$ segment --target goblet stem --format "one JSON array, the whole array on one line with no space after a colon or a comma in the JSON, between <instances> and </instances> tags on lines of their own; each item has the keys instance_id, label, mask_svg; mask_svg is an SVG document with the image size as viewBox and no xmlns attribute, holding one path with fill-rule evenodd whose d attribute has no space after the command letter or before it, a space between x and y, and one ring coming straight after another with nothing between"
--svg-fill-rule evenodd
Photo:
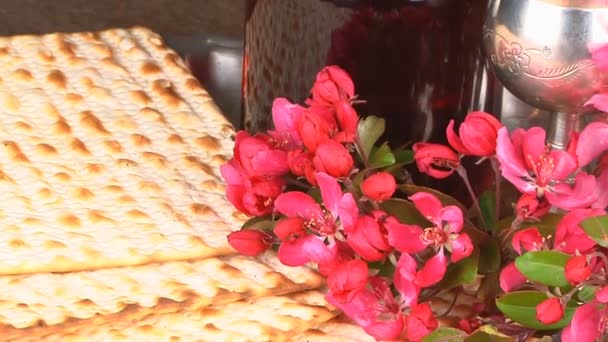
<instances>
[{"instance_id":1,"label":"goblet stem","mask_svg":"<svg viewBox=\"0 0 608 342\"><path fill-rule=\"evenodd\" d=\"M552 114L549 128L548 141L552 148L564 150L567 148L572 132L580 131L581 127L581 122L580 115L571 113L557 112Z\"/></svg>"}]
</instances>

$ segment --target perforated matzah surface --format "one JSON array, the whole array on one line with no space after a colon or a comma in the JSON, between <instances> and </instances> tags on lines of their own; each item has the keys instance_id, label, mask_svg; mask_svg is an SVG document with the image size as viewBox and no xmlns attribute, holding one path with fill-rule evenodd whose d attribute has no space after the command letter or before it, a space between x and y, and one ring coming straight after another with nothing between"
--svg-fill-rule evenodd
<instances>
[{"instance_id":1,"label":"perforated matzah surface","mask_svg":"<svg viewBox=\"0 0 608 342\"><path fill-rule=\"evenodd\" d=\"M292 341L294 336L303 331L316 326L336 316L337 312L333 309L326 306L322 293L317 291L310 291L300 293L278 296L272 296L249 300L243 300L223 305L193 310L171 311L160 307L153 310L138 308L117 315L96 317L85 321L76 321L49 328L35 328L24 330L5 330L3 336L6 341L22 342L31 341L74 341L101 342L116 341L143 342L154 341L191 342L198 341L213 342L217 341L228 342L269 342Z\"/></svg>"},{"instance_id":2,"label":"perforated matzah surface","mask_svg":"<svg viewBox=\"0 0 608 342\"><path fill-rule=\"evenodd\" d=\"M262 256L258 260L242 256L229 256L188 262L182 261L148 265L56 274L43 273L20 276L0 276L0 341L2 323L20 328L32 326L41 323L48 325L58 324L72 318L86 319L99 314L105 315L117 313L132 304L152 308L165 298L176 302L176 307L185 308L189 306L188 302L193 301L200 306L216 305L244 298L251 298L319 288L323 282L322 277L310 269L301 267L295 268L282 265L273 253L268 252Z\"/></svg>"},{"instance_id":3,"label":"perforated matzah surface","mask_svg":"<svg viewBox=\"0 0 608 342\"><path fill-rule=\"evenodd\" d=\"M229 253L225 235L241 223L234 216L234 208L225 200L218 167L231 156L231 126L219 112L208 95L188 72L176 53L167 48L156 34L142 28L110 30L96 33L52 34L41 36L0 37L0 223L0 274L36 272L70 271L214 256Z\"/></svg>"}]
</instances>

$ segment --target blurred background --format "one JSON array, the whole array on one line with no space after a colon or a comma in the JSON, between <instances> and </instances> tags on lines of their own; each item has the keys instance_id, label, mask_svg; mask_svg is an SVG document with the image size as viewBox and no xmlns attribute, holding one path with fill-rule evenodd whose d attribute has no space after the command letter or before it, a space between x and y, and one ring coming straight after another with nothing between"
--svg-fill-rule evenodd
<instances>
[{"instance_id":1,"label":"blurred background","mask_svg":"<svg viewBox=\"0 0 608 342\"><path fill-rule=\"evenodd\" d=\"M61 31L75 31L90 30L137 25L145 25L162 34L173 35L193 35L201 33L216 34L241 39L243 31L245 0L103 0L99 1L81 0L0 0L0 35L10 35L28 33L36 34Z\"/></svg>"}]
</instances>

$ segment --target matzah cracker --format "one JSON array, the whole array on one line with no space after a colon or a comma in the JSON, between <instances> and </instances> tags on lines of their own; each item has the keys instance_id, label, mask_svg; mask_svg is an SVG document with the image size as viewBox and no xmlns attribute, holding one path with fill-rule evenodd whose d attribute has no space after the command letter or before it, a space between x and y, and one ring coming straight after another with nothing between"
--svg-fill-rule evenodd
<instances>
[{"instance_id":1,"label":"matzah cracker","mask_svg":"<svg viewBox=\"0 0 608 342\"><path fill-rule=\"evenodd\" d=\"M69 322L61 325L45 328L35 328L22 330L14 329L6 329L0 332L6 341L22 342L33 341L107 342L112 341L147 342L177 341L192 342L196 341L215 342L265 342L292 341L295 335L330 319L337 315L335 308L328 308L323 298L323 293L316 291L305 292L280 296L273 296L250 300L243 300L215 307L208 307L197 310L187 310L168 312L162 308L148 309L134 309L122 314L96 317L90 320Z\"/></svg>"},{"instance_id":2,"label":"matzah cracker","mask_svg":"<svg viewBox=\"0 0 608 342\"><path fill-rule=\"evenodd\" d=\"M147 307L154 307L162 298L174 301L177 307L184 308L188 306L188 301L193 300L199 305L216 305L244 298L258 297L319 288L323 283L323 278L312 270L304 267L289 267L281 264L274 253L268 252L258 260L242 256L230 256L187 262L168 262L159 265L155 264L59 274L44 273L20 276L0 276L0 324L6 324L21 328L40 324L51 325L61 323L71 318L85 319L100 314L105 315L117 313L132 304Z\"/></svg>"},{"instance_id":3,"label":"matzah cracker","mask_svg":"<svg viewBox=\"0 0 608 342\"><path fill-rule=\"evenodd\" d=\"M143 28L109 30L95 33L51 34L40 36L0 37L0 223L0 275L39 272L63 272L208 257L232 253L225 236L242 223L242 219L225 199L219 168L232 154L232 128L174 51L166 47L159 36Z\"/></svg>"},{"instance_id":4,"label":"matzah cracker","mask_svg":"<svg viewBox=\"0 0 608 342\"><path fill-rule=\"evenodd\" d=\"M365 332L360 326L350 321L343 316L339 316L339 317L323 323L317 327L307 330L293 339L294 342L375 342L376 340Z\"/></svg>"}]
</instances>

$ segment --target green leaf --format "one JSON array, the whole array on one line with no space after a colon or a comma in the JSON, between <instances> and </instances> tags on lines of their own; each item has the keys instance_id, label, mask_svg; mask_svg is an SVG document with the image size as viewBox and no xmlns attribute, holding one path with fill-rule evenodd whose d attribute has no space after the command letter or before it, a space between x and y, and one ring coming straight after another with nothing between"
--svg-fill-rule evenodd
<instances>
[{"instance_id":1,"label":"green leaf","mask_svg":"<svg viewBox=\"0 0 608 342\"><path fill-rule=\"evenodd\" d=\"M402 223L419 225L424 227L430 224L422 215L412 203L406 200L395 198L391 198L391 199L384 201L380 204L380 208L389 214L394 216Z\"/></svg>"},{"instance_id":2,"label":"green leaf","mask_svg":"<svg viewBox=\"0 0 608 342\"><path fill-rule=\"evenodd\" d=\"M437 197L441 202L444 206L453 205L458 206L466 215L467 211L465 206L460 202L454 198L448 195L433 189L425 187L408 184L401 184L398 189L407 195L410 196L418 192L426 192L431 194Z\"/></svg>"},{"instance_id":3,"label":"green leaf","mask_svg":"<svg viewBox=\"0 0 608 342\"><path fill-rule=\"evenodd\" d=\"M497 240L491 240L479 246L480 255L479 264L479 272L484 274L489 273L496 272L500 269L501 259L500 246Z\"/></svg>"},{"instance_id":4,"label":"green leaf","mask_svg":"<svg viewBox=\"0 0 608 342\"><path fill-rule=\"evenodd\" d=\"M436 285L442 289L451 289L458 286L474 282L477 278L479 258L479 252L476 248L473 253L468 257L448 266L446 273L441 281Z\"/></svg>"},{"instance_id":5,"label":"green leaf","mask_svg":"<svg viewBox=\"0 0 608 342\"><path fill-rule=\"evenodd\" d=\"M494 190L489 190L482 193L479 197L479 205L481 209L482 213L482 218L485 222L485 226L491 231L493 231L497 229L496 207L496 194Z\"/></svg>"},{"instance_id":6,"label":"green leaf","mask_svg":"<svg viewBox=\"0 0 608 342\"><path fill-rule=\"evenodd\" d=\"M516 258L515 263L518 270L529 280L550 286L559 287L566 286L570 283L566 280L564 268L570 257L566 254L556 251L534 251L532 252L528 252Z\"/></svg>"},{"instance_id":7,"label":"green leaf","mask_svg":"<svg viewBox=\"0 0 608 342\"><path fill-rule=\"evenodd\" d=\"M321 189L317 187L313 187L307 192L308 196L309 194L316 202L321 203L323 202L320 190Z\"/></svg>"},{"instance_id":8,"label":"green leaf","mask_svg":"<svg viewBox=\"0 0 608 342\"><path fill-rule=\"evenodd\" d=\"M445 327L440 327L434 331L430 334L426 336L422 339L422 342L464 342L467 335L464 331L455 328Z\"/></svg>"},{"instance_id":9,"label":"green leaf","mask_svg":"<svg viewBox=\"0 0 608 342\"><path fill-rule=\"evenodd\" d=\"M586 219L582 221L581 225L586 233L595 241L603 247L608 247L608 215L601 216L591 217Z\"/></svg>"},{"instance_id":10,"label":"green leaf","mask_svg":"<svg viewBox=\"0 0 608 342\"><path fill-rule=\"evenodd\" d=\"M377 262L369 263L369 269L378 271L377 275L382 277L386 277L391 278L394 274L396 267L394 264L392 264L388 259L383 262Z\"/></svg>"},{"instance_id":11,"label":"green leaf","mask_svg":"<svg viewBox=\"0 0 608 342\"><path fill-rule=\"evenodd\" d=\"M276 225L278 221L273 221L271 215L264 216L251 218L242 225L241 229L253 230L272 231Z\"/></svg>"},{"instance_id":12,"label":"green leaf","mask_svg":"<svg viewBox=\"0 0 608 342\"><path fill-rule=\"evenodd\" d=\"M532 291L520 291L506 294L497 299L496 303L499 310L512 320L525 326L538 330L551 330L564 328L569 323L576 308L576 304L569 303L564 310L564 318L556 323L548 325L544 325L536 319L536 306L548 298L546 294L542 292Z\"/></svg>"},{"instance_id":13,"label":"green leaf","mask_svg":"<svg viewBox=\"0 0 608 342\"><path fill-rule=\"evenodd\" d=\"M405 165L410 164L414 162L414 154L413 150L409 149L397 149L392 152L395 157L396 161L397 164L401 165Z\"/></svg>"},{"instance_id":14,"label":"green leaf","mask_svg":"<svg viewBox=\"0 0 608 342\"><path fill-rule=\"evenodd\" d=\"M483 326L465 339L465 342L515 342L516 340L512 338L498 332L493 327L487 326Z\"/></svg>"},{"instance_id":15,"label":"green leaf","mask_svg":"<svg viewBox=\"0 0 608 342\"><path fill-rule=\"evenodd\" d=\"M394 164L396 160L389 147L386 142L378 148L374 148L372 153L369 159L369 168L373 169L386 167L390 166Z\"/></svg>"},{"instance_id":16,"label":"green leaf","mask_svg":"<svg viewBox=\"0 0 608 342\"><path fill-rule=\"evenodd\" d=\"M369 156L372 149L377 140L381 137L384 132L385 128L385 119L375 116L367 116L359 121L358 128L358 142L359 146L362 150L358 151L365 156Z\"/></svg>"},{"instance_id":17,"label":"green leaf","mask_svg":"<svg viewBox=\"0 0 608 342\"><path fill-rule=\"evenodd\" d=\"M588 302L594 299L598 288L597 286L587 286L583 288L577 293L577 297L583 302Z\"/></svg>"}]
</instances>

